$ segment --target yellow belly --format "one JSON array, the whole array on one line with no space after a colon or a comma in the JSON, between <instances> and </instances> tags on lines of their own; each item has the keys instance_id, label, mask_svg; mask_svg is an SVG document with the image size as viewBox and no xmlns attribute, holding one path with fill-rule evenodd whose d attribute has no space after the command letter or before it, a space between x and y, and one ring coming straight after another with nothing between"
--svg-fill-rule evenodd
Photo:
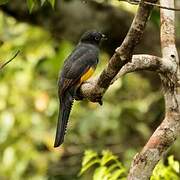
<instances>
[{"instance_id":1,"label":"yellow belly","mask_svg":"<svg viewBox=\"0 0 180 180\"><path fill-rule=\"evenodd\" d=\"M81 77L80 82L81 83L87 80L91 77L94 72L94 70L95 69L91 68Z\"/></svg>"}]
</instances>

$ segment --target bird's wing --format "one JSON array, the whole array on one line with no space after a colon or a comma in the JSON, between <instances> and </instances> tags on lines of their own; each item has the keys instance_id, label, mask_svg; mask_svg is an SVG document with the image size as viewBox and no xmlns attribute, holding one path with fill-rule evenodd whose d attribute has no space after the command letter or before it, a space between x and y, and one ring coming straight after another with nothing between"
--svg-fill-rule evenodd
<instances>
[{"instance_id":1,"label":"bird's wing","mask_svg":"<svg viewBox=\"0 0 180 180\"><path fill-rule=\"evenodd\" d=\"M64 66L61 77L60 78L59 84L60 90L58 91L62 94L68 89L77 83L78 83L81 78L91 67L96 65L97 63L97 58L98 58L97 54L92 51L93 50L86 49L86 51L85 52L83 48L83 51L79 50L81 51L81 56L79 56L76 60L71 54L71 58L67 60Z\"/></svg>"}]
</instances>

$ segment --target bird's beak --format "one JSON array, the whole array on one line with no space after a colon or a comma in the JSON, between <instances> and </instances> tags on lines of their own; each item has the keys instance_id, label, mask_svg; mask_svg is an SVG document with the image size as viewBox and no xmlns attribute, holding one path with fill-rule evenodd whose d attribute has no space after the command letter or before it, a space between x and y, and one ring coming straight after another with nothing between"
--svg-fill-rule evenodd
<instances>
[{"instance_id":1,"label":"bird's beak","mask_svg":"<svg viewBox=\"0 0 180 180\"><path fill-rule=\"evenodd\" d=\"M108 39L106 35L102 34L102 40L107 40Z\"/></svg>"}]
</instances>

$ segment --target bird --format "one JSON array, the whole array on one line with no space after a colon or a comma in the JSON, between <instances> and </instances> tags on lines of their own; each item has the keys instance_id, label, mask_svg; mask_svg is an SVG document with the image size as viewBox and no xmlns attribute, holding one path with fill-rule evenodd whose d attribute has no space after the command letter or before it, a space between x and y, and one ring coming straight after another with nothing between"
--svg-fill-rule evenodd
<instances>
[{"instance_id":1,"label":"bird","mask_svg":"<svg viewBox=\"0 0 180 180\"><path fill-rule=\"evenodd\" d=\"M74 100L75 99L77 98L77 93L76 93L78 89L83 82L87 80L91 77L95 70L99 60L98 55L99 57L99 49L100 43L102 39L105 39L105 35L98 31L94 30L91 30L84 32L80 39L79 42L72 52L66 59L64 62L61 72L58 79L58 88L59 106L59 110L57 126L55 139L54 143L54 147L58 147L59 146L64 142L64 138L66 131L68 121Z\"/></svg>"}]
</instances>

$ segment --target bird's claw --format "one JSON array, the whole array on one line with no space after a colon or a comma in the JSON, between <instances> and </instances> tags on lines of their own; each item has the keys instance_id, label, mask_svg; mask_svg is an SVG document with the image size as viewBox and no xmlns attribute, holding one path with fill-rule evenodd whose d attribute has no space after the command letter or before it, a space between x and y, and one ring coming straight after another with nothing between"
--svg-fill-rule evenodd
<instances>
[{"instance_id":1,"label":"bird's claw","mask_svg":"<svg viewBox=\"0 0 180 180\"><path fill-rule=\"evenodd\" d=\"M96 94L94 95L93 95L89 98L88 99L92 102L96 102L100 104L102 106L103 105L102 96L103 95ZM84 98L81 94L79 89L77 89L73 97L76 101L80 101L84 99Z\"/></svg>"},{"instance_id":2,"label":"bird's claw","mask_svg":"<svg viewBox=\"0 0 180 180\"><path fill-rule=\"evenodd\" d=\"M101 95L97 95L92 98L89 99L93 102L96 102L100 104L102 106L103 105L102 96Z\"/></svg>"}]
</instances>

